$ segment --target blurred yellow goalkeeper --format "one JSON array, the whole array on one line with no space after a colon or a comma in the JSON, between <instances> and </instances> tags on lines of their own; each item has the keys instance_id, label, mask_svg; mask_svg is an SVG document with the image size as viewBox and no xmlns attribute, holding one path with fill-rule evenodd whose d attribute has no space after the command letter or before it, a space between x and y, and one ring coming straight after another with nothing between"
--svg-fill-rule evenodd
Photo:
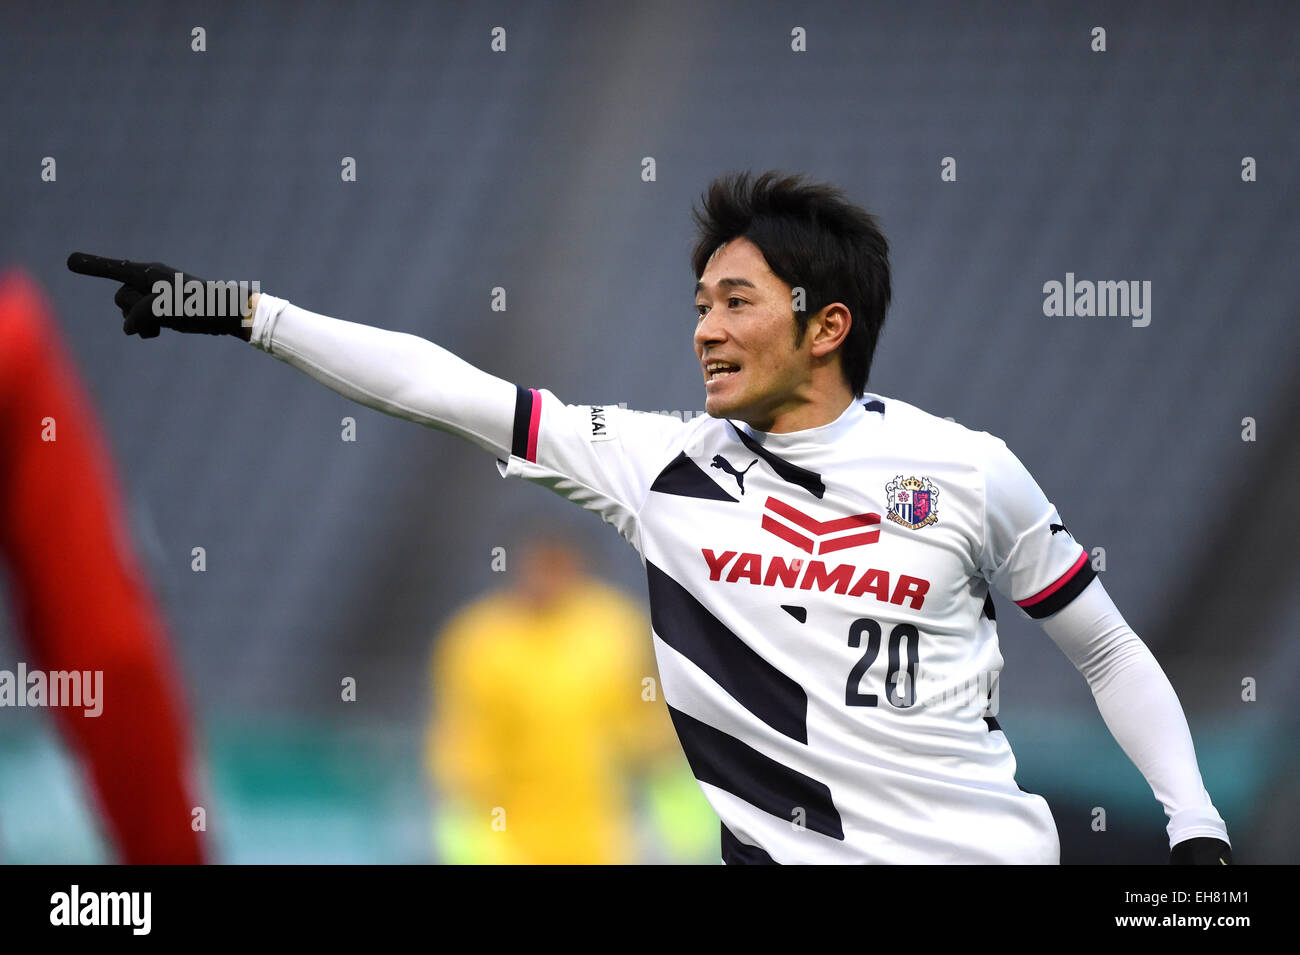
<instances>
[{"instance_id":1,"label":"blurred yellow goalkeeper","mask_svg":"<svg viewBox=\"0 0 1300 955\"><path fill-rule=\"evenodd\" d=\"M439 801L435 811L434 840L440 861L451 863L532 864L599 864L714 861L717 823L676 744L644 638L649 624L635 601L584 572L581 551L563 535L549 529L508 552L507 588L475 601L458 612L435 642L432 666L433 710L428 731L427 764Z\"/></svg>"}]
</instances>

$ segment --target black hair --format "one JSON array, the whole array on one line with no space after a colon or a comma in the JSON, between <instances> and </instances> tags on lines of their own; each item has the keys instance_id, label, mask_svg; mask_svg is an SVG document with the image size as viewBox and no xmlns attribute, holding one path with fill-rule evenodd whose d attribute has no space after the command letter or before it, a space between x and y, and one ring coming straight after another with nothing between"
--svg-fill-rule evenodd
<instances>
[{"instance_id":1,"label":"black hair","mask_svg":"<svg viewBox=\"0 0 1300 955\"><path fill-rule=\"evenodd\" d=\"M692 209L699 236L692 253L692 265L699 280L712 254L724 243L743 236L756 245L775 275L792 288L804 288L804 310L795 312L795 347L803 340L810 317L829 304L841 301L851 313L851 327L840 349L843 374L855 397L863 393L891 295L888 244L874 216L852 203L834 186L771 170L754 178L749 171L727 174L715 179L701 197L703 209Z\"/></svg>"}]
</instances>

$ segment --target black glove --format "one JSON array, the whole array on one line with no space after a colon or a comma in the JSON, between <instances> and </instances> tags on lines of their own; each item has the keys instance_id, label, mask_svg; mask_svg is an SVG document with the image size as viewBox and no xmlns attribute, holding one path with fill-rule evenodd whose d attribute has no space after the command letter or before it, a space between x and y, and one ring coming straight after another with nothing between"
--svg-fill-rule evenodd
<instances>
[{"instance_id":1,"label":"black glove","mask_svg":"<svg viewBox=\"0 0 1300 955\"><path fill-rule=\"evenodd\" d=\"M223 287L218 295L208 295L208 282L181 272L181 283L199 282L204 290L201 302L196 302L200 315L173 314L184 309L187 285L182 283L180 301L182 308L177 308L173 289L178 270L159 262L136 262L123 259L113 259L82 253L73 253L67 260L68 268L75 273L111 279L122 283L114 298L124 317L123 330L128 335L137 334L142 338L157 337L161 328L169 328L179 332L234 335L248 341L251 331L244 327L241 309L247 303L241 297L237 302ZM167 283L167 291L161 294L154 291L154 284L160 281Z\"/></svg>"},{"instance_id":2,"label":"black glove","mask_svg":"<svg viewBox=\"0 0 1300 955\"><path fill-rule=\"evenodd\" d=\"M1176 844L1171 850L1170 865L1229 865L1233 864L1230 846L1221 840L1208 837L1196 837Z\"/></svg>"}]
</instances>

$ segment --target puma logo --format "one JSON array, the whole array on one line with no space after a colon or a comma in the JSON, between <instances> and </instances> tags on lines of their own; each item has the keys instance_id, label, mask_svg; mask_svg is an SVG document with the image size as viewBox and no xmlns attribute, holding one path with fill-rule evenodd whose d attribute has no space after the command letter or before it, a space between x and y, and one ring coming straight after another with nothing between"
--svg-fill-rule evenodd
<instances>
[{"instance_id":1,"label":"puma logo","mask_svg":"<svg viewBox=\"0 0 1300 955\"><path fill-rule=\"evenodd\" d=\"M1069 533L1064 524L1053 523L1048 526L1053 535L1059 532L1064 532Z\"/></svg>"},{"instance_id":2,"label":"puma logo","mask_svg":"<svg viewBox=\"0 0 1300 955\"><path fill-rule=\"evenodd\" d=\"M757 463L757 458L753 461L742 471L738 471L721 455L715 455L710 466L725 471L733 476L736 480L741 494L744 495L744 488L743 484L744 478L750 468Z\"/></svg>"}]
</instances>

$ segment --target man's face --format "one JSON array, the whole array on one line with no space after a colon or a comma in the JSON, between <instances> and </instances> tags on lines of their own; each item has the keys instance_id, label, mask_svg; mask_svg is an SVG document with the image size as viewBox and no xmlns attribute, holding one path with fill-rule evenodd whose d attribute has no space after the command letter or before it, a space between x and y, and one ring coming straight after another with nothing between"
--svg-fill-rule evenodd
<instances>
[{"instance_id":1,"label":"man's face","mask_svg":"<svg viewBox=\"0 0 1300 955\"><path fill-rule=\"evenodd\" d=\"M581 555L568 543L548 537L540 537L526 541L517 550L517 572L511 575L516 593L535 609L548 607L565 594L578 582L582 573Z\"/></svg>"},{"instance_id":2,"label":"man's face","mask_svg":"<svg viewBox=\"0 0 1300 955\"><path fill-rule=\"evenodd\" d=\"M697 283L696 304L699 317L693 341L706 383L706 410L709 416L741 420L760 430L769 430L776 415L806 401L810 380L809 336L796 348L792 289L771 271L758 247L748 239L738 238L722 245L713 255ZM724 363L721 371L713 367L715 362Z\"/></svg>"}]
</instances>

